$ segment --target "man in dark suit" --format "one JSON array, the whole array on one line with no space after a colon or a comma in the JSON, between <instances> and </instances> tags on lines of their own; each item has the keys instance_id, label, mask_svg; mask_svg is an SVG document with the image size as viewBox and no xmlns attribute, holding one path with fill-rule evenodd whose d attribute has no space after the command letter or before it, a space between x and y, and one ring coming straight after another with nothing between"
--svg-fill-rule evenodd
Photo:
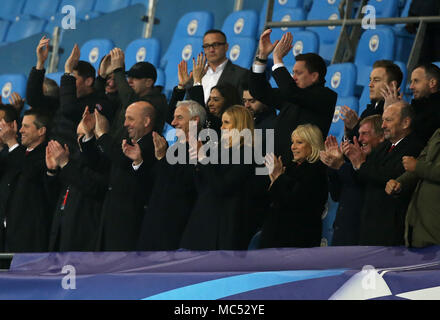
<instances>
[{"instance_id":1,"label":"man in dark suit","mask_svg":"<svg viewBox=\"0 0 440 320\"><path fill-rule=\"evenodd\" d=\"M364 185L359 182L356 176L356 172L350 162L345 160L342 150L343 145L350 142L346 141L339 145L335 137L329 135L325 142L325 151L321 152L320 158L322 162L328 166L329 188L330 194L333 200L339 203L333 227L334 231L332 241L332 245L337 246L345 246L358 245L359 241L360 219L360 212L362 208L364 199ZM382 117L379 115L373 115L363 119L360 123L359 132L359 143L361 152L367 156L375 148L384 141L382 125Z\"/></svg>"},{"instance_id":2,"label":"man in dark suit","mask_svg":"<svg viewBox=\"0 0 440 320\"><path fill-rule=\"evenodd\" d=\"M203 87L205 104L207 101L210 94L211 88L218 84L228 83L238 88L240 94L241 96L243 83L247 82L248 78L249 70L243 68L235 64L228 60L226 54L229 48L225 34L219 30L213 29L206 32L203 39L203 48L206 56L208 67L206 73L202 79L201 83L194 83L193 86L202 85Z\"/></svg>"},{"instance_id":3,"label":"man in dark suit","mask_svg":"<svg viewBox=\"0 0 440 320\"><path fill-rule=\"evenodd\" d=\"M194 178L194 165L189 162L189 141L190 126L194 125L194 133L199 133L206 119L206 110L198 103L192 100L178 101L174 114L174 118L171 124L176 128L176 134L179 140L167 151L167 144L165 139L155 133L153 138L157 162L154 168L155 180L149 204L146 210L138 244L138 250L152 251L157 250L174 250L179 249L180 240L197 196ZM178 163L170 164L167 154L168 152L177 157Z\"/></svg>"},{"instance_id":4,"label":"man in dark suit","mask_svg":"<svg viewBox=\"0 0 440 320\"><path fill-rule=\"evenodd\" d=\"M267 29L260 37L259 49L249 81L250 92L253 97L267 105L272 105L281 110L275 122L275 154L282 157L283 163L288 164L292 158L291 145L291 133L300 124L310 123L318 126L323 136L327 136L333 118L337 97L337 93L324 86L327 69L324 60L318 55L311 53L296 56L296 62L293 69L294 73L293 78L283 64L283 57L291 52L293 38L291 33L284 34L281 40L273 43L270 40L271 29ZM278 89L272 89L265 75L267 59L272 51L274 60L273 75L278 85Z\"/></svg>"},{"instance_id":5,"label":"man in dark suit","mask_svg":"<svg viewBox=\"0 0 440 320\"><path fill-rule=\"evenodd\" d=\"M46 191L44 187L44 180L46 172L45 157L46 138L48 131L49 117L34 110L27 110L24 115L20 132L22 136L20 145L17 140L17 125L15 121L9 125L3 119L0 123L0 139L8 146L8 154L2 162L1 167L6 169L0 181L0 229L1 249L7 252L43 252L48 250L48 239L53 209L52 197Z\"/></svg>"},{"instance_id":6,"label":"man in dark suit","mask_svg":"<svg viewBox=\"0 0 440 320\"><path fill-rule=\"evenodd\" d=\"M96 144L99 151L104 157L110 160L111 166L108 181L108 186L102 209L98 248L107 251L135 251L145 207L148 202L153 184L151 169L156 161L154 154L154 147L152 135L156 117L156 110L149 102L139 101L130 105L126 111L124 126L127 130L130 141L122 140L122 150L120 141L116 141L108 134L109 124L105 117L95 112L96 123L95 128Z\"/></svg>"},{"instance_id":7,"label":"man in dark suit","mask_svg":"<svg viewBox=\"0 0 440 320\"><path fill-rule=\"evenodd\" d=\"M403 100L387 107L382 115L385 141L379 145L367 158L359 155L360 146L355 139L355 144L348 144L344 149L344 153L350 160L357 171L360 181L365 184L365 199L361 214L360 238L359 245L395 246L404 245L404 227L405 215L409 200L390 197L385 193L385 186L389 180L395 179L405 172L402 162L404 156L417 157L424 146L410 128L413 117L412 107Z\"/></svg>"},{"instance_id":8,"label":"man in dark suit","mask_svg":"<svg viewBox=\"0 0 440 320\"><path fill-rule=\"evenodd\" d=\"M371 103L367 105L366 109L362 113L359 118L356 112L352 110L347 106L343 106L341 110L341 115L345 125L345 133L346 137L352 140L354 136L358 136L359 126L361 120L369 116L377 114L382 116L385 100L383 94L383 89L387 86L391 88L399 88L402 82L403 76L402 72L398 66L389 60L378 60L373 65L373 69L370 75L369 89L370 93L369 95Z\"/></svg>"}]
</instances>

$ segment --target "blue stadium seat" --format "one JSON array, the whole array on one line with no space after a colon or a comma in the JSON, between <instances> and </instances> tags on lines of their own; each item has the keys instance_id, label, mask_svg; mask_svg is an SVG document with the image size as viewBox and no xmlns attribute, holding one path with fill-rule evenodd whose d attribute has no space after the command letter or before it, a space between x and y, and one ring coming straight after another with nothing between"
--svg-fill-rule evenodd
<instances>
[{"instance_id":1,"label":"blue stadium seat","mask_svg":"<svg viewBox=\"0 0 440 320\"><path fill-rule=\"evenodd\" d=\"M143 61L147 61L153 64L157 68L159 67L161 51L161 46L159 40L155 38L151 38L147 39L143 38L141 39L137 39L129 43L125 51L125 62L126 70L130 69L135 63Z\"/></svg>"},{"instance_id":2,"label":"blue stadium seat","mask_svg":"<svg viewBox=\"0 0 440 320\"><path fill-rule=\"evenodd\" d=\"M257 45L255 38L236 37L228 39L229 48L227 53L227 57L231 60L231 62L240 66L247 69L251 67L254 59Z\"/></svg>"},{"instance_id":3,"label":"blue stadium seat","mask_svg":"<svg viewBox=\"0 0 440 320\"><path fill-rule=\"evenodd\" d=\"M23 8L25 4L25 0L3 0L1 1L0 10L0 18L4 20L12 21L16 21L15 20L16 17L22 14Z\"/></svg>"},{"instance_id":4,"label":"blue stadium seat","mask_svg":"<svg viewBox=\"0 0 440 320\"><path fill-rule=\"evenodd\" d=\"M341 63L331 65L327 68L326 81L326 85L331 89L337 93L339 97L354 96L357 77L357 69L353 63Z\"/></svg>"},{"instance_id":5,"label":"blue stadium seat","mask_svg":"<svg viewBox=\"0 0 440 320\"><path fill-rule=\"evenodd\" d=\"M282 21L284 22L289 21L301 21L306 20L306 14L303 9L293 8L281 8L283 9L274 10L273 17L272 21L277 21L275 22ZM305 29L302 27L295 27L293 28L276 28L272 29L271 38L275 40L281 39L282 35L287 32L293 33Z\"/></svg>"},{"instance_id":6,"label":"blue stadium seat","mask_svg":"<svg viewBox=\"0 0 440 320\"><path fill-rule=\"evenodd\" d=\"M360 116L365 109L366 109L367 105L371 103L370 97L369 94L369 87L368 85L364 87L363 88L362 93L359 99L359 111L358 115Z\"/></svg>"},{"instance_id":7,"label":"blue stadium seat","mask_svg":"<svg viewBox=\"0 0 440 320\"><path fill-rule=\"evenodd\" d=\"M80 20L85 21L89 21L87 20L93 19L97 17L101 16L101 13L93 11L88 12L81 13L77 16Z\"/></svg>"},{"instance_id":8,"label":"blue stadium seat","mask_svg":"<svg viewBox=\"0 0 440 320\"><path fill-rule=\"evenodd\" d=\"M43 32L46 24L46 20L38 19L28 19L26 18L19 21L14 22L10 25L8 33L5 40L7 42L12 42L20 40L31 36L38 33Z\"/></svg>"},{"instance_id":9,"label":"blue stadium seat","mask_svg":"<svg viewBox=\"0 0 440 320\"><path fill-rule=\"evenodd\" d=\"M294 8L305 9L304 6L304 0L275 0L274 3L274 12L281 9L290 8ZM262 32L264 27L267 9L268 4L268 0L265 0L262 8L260 12L260 21L258 29L258 33L257 38ZM276 21L273 18L272 21Z\"/></svg>"},{"instance_id":10,"label":"blue stadium seat","mask_svg":"<svg viewBox=\"0 0 440 320\"><path fill-rule=\"evenodd\" d=\"M157 78L155 84L155 86L160 86L164 88L165 87L166 79L164 71L162 69L156 68L157 74Z\"/></svg>"},{"instance_id":11,"label":"blue stadium seat","mask_svg":"<svg viewBox=\"0 0 440 320\"><path fill-rule=\"evenodd\" d=\"M98 72L100 62L103 57L111 51L115 46L111 40L107 39L93 39L86 42L81 46L80 50L81 52L80 59L88 62L92 64Z\"/></svg>"},{"instance_id":12,"label":"blue stadium seat","mask_svg":"<svg viewBox=\"0 0 440 320\"><path fill-rule=\"evenodd\" d=\"M319 54L328 64L332 60L336 46L341 30L341 26L330 26L326 27L309 27L305 29L316 33L319 37ZM339 11L336 6L329 6L331 5L322 6L326 1L314 1L311 9L307 17L307 20L336 20L340 19Z\"/></svg>"},{"instance_id":13,"label":"blue stadium seat","mask_svg":"<svg viewBox=\"0 0 440 320\"><path fill-rule=\"evenodd\" d=\"M397 24L392 27L396 35L396 54L395 59L402 61L408 61L415 37L415 35L408 32L405 28L406 24ZM412 0L406 0L404 6L400 15L400 17L404 18L408 17L410 7Z\"/></svg>"},{"instance_id":14,"label":"blue stadium seat","mask_svg":"<svg viewBox=\"0 0 440 320\"><path fill-rule=\"evenodd\" d=\"M295 58L298 54L311 53L319 53L319 39L316 33L310 31L304 30L306 31L297 31L293 33L293 45L292 54L285 55L284 62L287 65L294 65L296 61L295 62ZM273 37L272 41L276 40Z\"/></svg>"},{"instance_id":15,"label":"blue stadium seat","mask_svg":"<svg viewBox=\"0 0 440 320\"><path fill-rule=\"evenodd\" d=\"M337 101L334 115L331 126L330 125L329 135L334 135L339 143L341 141L343 136L344 136L344 124L343 120L339 118L341 107L346 105L347 106L353 110L357 112L358 112L359 108L359 103L357 98L355 97L338 97Z\"/></svg>"},{"instance_id":16,"label":"blue stadium seat","mask_svg":"<svg viewBox=\"0 0 440 320\"><path fill-rule=\"evenodd\" d=\"M96 0L96 4L94 10L95 11L103 13L108 13L128 7L130 4L130 0Z\"/></svg>"},{"instance_id":17,"label":"blue stadium seat","mask_svg":"<svg viewBox=\"0 0 440 320\"><path fill-rule=\"evenodd\" d=\"M398 61L394 61L395 64L398 65L401 70L403 74L403 77L401 87L401 92L405 92L406 85L408 77L408 73L406 65L402 62Z\"/></svg>"},{"instance_id":18,"label":"blue stadium seat","mask_svg":"<svg viewBox=\"0 0 440 320\"><path fill-rule=\"evenodd\" d=\"M362 86L367 84L371 68L375 61L384 59L394 61L395 53L395 35L391 28L383 27L375 30L368 30L363 33L361 37L357 48L354 62L357 67L357 84Z\"/></svg>"},{"instance_id":19,"label":"blue stadium seat","mask_svg":"<svg viewBox=\"0 0 440 320\"><path fill-rule=\"evenodd\" d=\"M9 104L9 99L13 92L17 92L21 97L25 97L26 91L26 87L27 79L24 74L5 74L0 76L0 86L2 98L2 104Z\"/></svg>"},{"instance_id":20,"label":"blue stadium seat","mask_svg":"<svg viewBox=\"0 0 440 320\"><path fill-rule=\"evenodd\" d=\"M58 12L59 4L60 4L60 0L41 1L32 0L28 0L24 6L22 14L25 15L36 17L40 18L47 19Z\"/></svg>"},{"instance_id":21,"label":"blue stadium seat","mask_svg":"<svg viewBox=\"0 0 440 320\"><path fill-rule=\"evenodd\" d=\"M0 43L4 41L6 37L10 24L10 22L5 20L0 20Z\"/></svg>"},{"instance_id":22,"label":"blue stadium seat","mask_svg":"<svg viewBox=\"0 0 440 320\"><path fill-rule=\"evenodd\" d=\"M180 41L189 37L203 38L205 32L213 28L214 24L214 16L212 13L205 11L196 11L194 12L190 12L181 17L178 22L168 49L162 57L160 64L161 68L165 68L170 55L171 57L174 53L174 47L176 42ZM201 52L202 50L201 44L200 48L196 48L197 52Z\"/></svg>"},{"instance_id":23,"label":"blue stadium seat","mask_svg":"<svg viewBox=\"0 0 440 320\"><path fill-rule=\"evenodd\" d=\"M177 72L178 64L183 60L188 61L188 73L192 68L192 58L195 58L201 51L203 43L203 39L195 37L189 37L187 38L183 38L176 41L170 46L171 50L166 64L164 69L165 73L166 80L165 87L165 91L169 91L173 89L178 83L178 79Z\"/></svg>"},{"instance_id":24,"label":"blue stadium seat","mask_svg":"<svg viewBox=\"0 0 440 320\"><path fill-rule=\"evenodd\" d=\"M60 5L60 11L64 6L69 5L74 6L76 10L76 13L79 14L88 12L93 11L94 8L96 3L96 0L62 0L61 4Z\"/></svg>"},{"instance_id":25,"label":"blue stadium seat","mask_svg":"<svg viewBox=\"0 0 440 320\"><path fill-rule=\"evenodd\" d=\"M378 18L397 17L399 12L398 13L399 5L399 0L369 0L367 5L373 6L375 7L376 13L376 17Z\"/></svg>"},{"instance_id":26,"label":"blue stadium seat","mask_svg":"<svg viewBox=\"0 0 440 320\"><path fill-rule=\"evenodd\" d=\"M258 21L259 19L257 12L254 10L242 10L240 11L236 11L228 15L223 24L222 29L226 36L228 40L233 37L251 37L256 38L257 36Z\"/></svg>"},{"instance_id":27,"label":"blue stadium seat","mask_svg":"<svg viewBox=\"0 0 440 320\"><path fill-rule=\"evenodd\" d=\"M131 0L130 5L142 4L147 8L148 8L149 0Z\"/></svg>"},{"instance_id":28,"label":"blue stadium seat","mask_svg":"<svg viewBox=\"0 0 440 320\"><path fill-rule=\"evenodd\" d=\"M63 74L64 76L64 72L55 72L53 73L46 73L45 76L46 77L53 80L59 85L60 85L60 81Z\"/></svg>"}]
</instances>

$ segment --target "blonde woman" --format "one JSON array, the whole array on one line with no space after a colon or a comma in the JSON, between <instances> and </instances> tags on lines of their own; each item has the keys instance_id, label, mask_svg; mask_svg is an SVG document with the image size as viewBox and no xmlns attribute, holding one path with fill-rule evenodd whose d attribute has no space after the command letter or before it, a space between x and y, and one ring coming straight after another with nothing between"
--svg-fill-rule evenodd
<instances>
[{"instance_id":1,"label":"blonde woman","mask_svg":"<svg viewBox=\"0 0 440 320\"><path fill-rule=\"evenodd\" d=\"M320 129L316 126L309 124L297 126L291 135L293 160L284 168L281 157L276 157L272 154L267 157L266 164L271 172L270 177L271 183L269 189L272 205L272 209L266 217L262 229L260 247L311 247L320 245L322 228L321 216L324 210L328 192L326 172L325 166L320 162L319 154L324 148L323 139Z\"/></svg>"},{"instance_id":2,"label":"blonde woman","mask_svg":"<svg viewBox=\"0 0 440 320\"><path fill-rule=\"evenodd\" d=\"M226 110L222 116L222 127L223 131L222 140L218 145L219 164L197 162L195 169L195 181L197 192L197 199L192 211L181 240L181 248L196 250L245 250L255 229L249 230L248 223L251 212L251 203L249 195L249 185L255 173L254 159L246 159L247 150L252 151L252 139L248 138L249 133L253 134L253 120L248 110L243 106L234 105ZM236 133L225 131L237 129ZM235 158L237 154L241 158Z\"/></svg>"}]
</instances>

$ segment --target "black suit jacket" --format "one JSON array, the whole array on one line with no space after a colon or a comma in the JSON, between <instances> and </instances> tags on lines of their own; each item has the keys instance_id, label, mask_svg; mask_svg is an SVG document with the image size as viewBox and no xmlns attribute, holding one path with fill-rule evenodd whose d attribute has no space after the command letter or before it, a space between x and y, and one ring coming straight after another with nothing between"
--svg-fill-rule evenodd
<instances>
[{"instance_id":1,"label":"black suit jacket","mask_svg":"<svg viewBox=\"0 0 440 320\"><path fill-rule=\"evenodd\" d=\"M285 67L280 67L272 73L279 87L278 89L273 89L267 79L264 73L257 73L251 72L249 82L249 86L250 92L253 97L267 105L276 106L280 111L275 123L275 153L282 156L284 164L288 164L292 158L292 154L290 150L291 142L291 134L296 127L301 124L311 123L319 127L322 133L323 137L327 136L333 117L337 98L337 94L328 88L319 84L315 84L303 89L297 87L292 77Z\"/></svg>"},{"instance_id":2,"label":"black suit jacket","mask_svg":"<svg viewBox=\"0 0 440 320\"><path fill-rule=\"evenodd\" d=\"M400 198L387 195L385 191L386 183L391 179L395 179L405 172L402 162L402 156L409 156L417 157L420 152L423 148L423 144L413 133L405 137L390 153L391 142L385 141L372 151L358 171L359 178L365 185L365 199L361 214L360 245L395 246L404 245L404 227L405 215L409 200L409 198Z\"/></svg>"},{"instance_id":3,"label":"black suit jacket","mask_svg":"<svg viewBox=\"0 0 440 320\"><path fill-rule=\"evenodd\" d=\"M232 63L229 59L217 83L218 84L228 83L236 87L239 91L240 96L242 95L243 87L243 83L247 83L249 76L249 70Z\"/></svg>"}]
</instances>

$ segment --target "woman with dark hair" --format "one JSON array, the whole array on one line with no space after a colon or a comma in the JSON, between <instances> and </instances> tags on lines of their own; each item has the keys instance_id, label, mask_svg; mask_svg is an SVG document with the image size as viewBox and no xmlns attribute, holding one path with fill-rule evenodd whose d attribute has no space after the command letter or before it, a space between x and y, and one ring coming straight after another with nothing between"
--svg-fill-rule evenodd
<instances>
[{"instance_id":1,"label":"woman with dark hair","mask_svg":"<svg viewBox=\"0 0 440 320\"><path fill-rule=\"evenodd\" d=\"M218 161L206 161L213 160L201 150L198 154L198 162L195 168L195 182L197 193L197 198L181 240L181 248L196 250L246 250L254 230L248 224L252 210L249 194L249 182L255 173L255 166L252 158L253 144L253 119L251 114L244 106L231 106L222 114L222 137L220 143L212 143L212 149L218 152Z\"/></svg>"},{"instance_id":2,"label":"woman with dark hair","mask_svg":"<svg viewBox=\"0 0 440 320\"><path fill-rule=\"evenodd\" d=\"M321 241L322 223L321 218L327 199L328 192L326 170L325 166L320 161L320 152L324 147L322 133L318 127L310 124L298 126L291 135L293 160L284 168L281 156L277 158L272 154L268 156L266 164L269 169L271 182L269 191L272 203L271 210L268 214L263 224L260 242L260 248L279 247L312 247L319 246Z\"/></svg>"}]
</instances>

